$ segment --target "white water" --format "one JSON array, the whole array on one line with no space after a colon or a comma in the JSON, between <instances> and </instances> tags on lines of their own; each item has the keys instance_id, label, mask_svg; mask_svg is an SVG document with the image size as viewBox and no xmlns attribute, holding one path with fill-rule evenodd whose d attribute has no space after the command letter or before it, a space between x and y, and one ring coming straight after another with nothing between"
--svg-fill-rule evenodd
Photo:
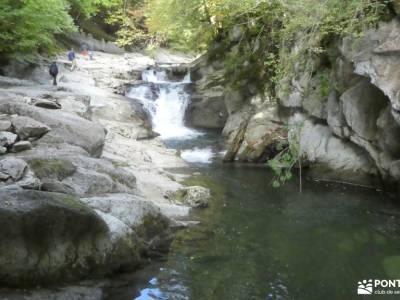
<instances>
[{"instance_id":1,"label":"white water","mask_svg":"<svg viewBox=\"0 0 400 300\"><path fill-rule=\"evenodd\" d=\"M211 163L215 155L211 147L203 148L199 148L195 147L197 148L187 150L183 150L181 153L181 157L186 161L192 163L205 163L203 164Z\"/></svg>"},{"instance_id":2,"label":"white water","mask_svg":"<svg viewBox=\"0 0 400 300\"><path fill-rule=\"evenodd\" d=\"M201 135L203 133L186 127L184 123L184 118L186 109L189 103L190 98L189 94L185 91L185 85L191 82L189 73L181 82L170 82L165 71L146 70L142 74L142 79L146 84L131 88L127 96L141 102L146 110L150 113L154 131L161 135L161 139L191 139Z\"/></svg>"}]
</instances>

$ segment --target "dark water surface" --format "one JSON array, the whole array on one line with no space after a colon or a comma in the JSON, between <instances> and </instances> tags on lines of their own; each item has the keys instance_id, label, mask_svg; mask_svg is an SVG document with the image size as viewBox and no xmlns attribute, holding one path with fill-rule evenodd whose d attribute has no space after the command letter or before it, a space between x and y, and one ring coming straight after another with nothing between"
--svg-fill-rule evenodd
<instances>
[{"instance_id":1,"label":"dark water surface","mask_svg":"<svg viewBox=\"0 0 400 300\"><path fill-rule=\"evenodd\" d=\"M400 211L384 196L369 190L351 189L344 187L322 185L314 182L306 182L303 193L299 194L297 183L293 182L280 189L275 189L270 186L271 174L266 168L238 167L217 163L201 168L202 176L191 180L190 184L201 184L210 186L214 193L214 200L208 209L195 212L193 218L202 222L200 226L179 232L165 263L143 271L145 283L135 299L245 300L254 299L357 299L357 282L364 279L381 279L400 278ZM380 296L384 299L400 299L400 297ZM373 299L377 296L368 296Z\"/></svg>"}]
</instances>

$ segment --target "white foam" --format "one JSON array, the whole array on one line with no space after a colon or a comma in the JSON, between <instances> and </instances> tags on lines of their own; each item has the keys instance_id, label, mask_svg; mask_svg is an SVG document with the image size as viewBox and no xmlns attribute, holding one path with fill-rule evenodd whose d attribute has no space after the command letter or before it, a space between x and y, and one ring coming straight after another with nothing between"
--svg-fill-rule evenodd
<instances>
[{"instance_id":1,"label":"white foam","mask_svg":"<svg viewBox=\"0 0 400 300\"><path fill-rule=\"evenodd\" d=\"M193 163L206 163L204 164L212 163L212 160L215 155L210 147L207 148L196 148L188 150L182 150L181 155L182 159L188 162Z\"/></svg>"}]
</instances>

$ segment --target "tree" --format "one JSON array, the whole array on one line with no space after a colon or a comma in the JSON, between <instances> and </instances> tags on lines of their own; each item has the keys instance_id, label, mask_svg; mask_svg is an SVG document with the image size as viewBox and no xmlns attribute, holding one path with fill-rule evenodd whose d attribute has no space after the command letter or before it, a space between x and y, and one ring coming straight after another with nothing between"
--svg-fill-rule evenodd
<instances>
[{"instance_id":1,"label":"tree","mask_svg":"<svg viewBox=\"0 0 400 300\"><path fill-rule=\"evenodd\" d=\"M17 52L22 53L31 53L42 50L51 50L54 46L54 38L57 34L69 32L74 30L73 22L68 12L69 7L68 3L63 0L49 0L45 1L27 0L2 0L0 8L0 54L9 54Z\"/></svg>"}]
</instances>

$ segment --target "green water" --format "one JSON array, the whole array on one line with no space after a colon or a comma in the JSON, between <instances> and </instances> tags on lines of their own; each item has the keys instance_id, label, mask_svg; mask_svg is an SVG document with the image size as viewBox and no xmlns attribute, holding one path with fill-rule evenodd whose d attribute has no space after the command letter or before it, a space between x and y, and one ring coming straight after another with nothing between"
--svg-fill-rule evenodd
<instances>
[{"instance_id":1,"label":"green water","mask_svg":"<svg viewBox=\"0 0 400 300\"><path fill-rule=\"evenodd\" d=\"M383 279L400 278L400 210L383 195L371 191L319 184L309 181L305 182L304 191L300 194L295 181L280 189L273 189L270 184L272 174L265 168L237 167L218 163L200 169L204 176L193 179L188 183L205 185L212 188L215 197L209 209L195 212L193 218L202 222L200 226L179 232L165 263L148 273L146 281L152 279L151 283L143 284L141 298L139 291L134 299L246 300L257 299L363 299L357 295L357 282L364 279ZM400 297L371 295L365 299L400 299Z\"/></svg>"}]
</instances>

